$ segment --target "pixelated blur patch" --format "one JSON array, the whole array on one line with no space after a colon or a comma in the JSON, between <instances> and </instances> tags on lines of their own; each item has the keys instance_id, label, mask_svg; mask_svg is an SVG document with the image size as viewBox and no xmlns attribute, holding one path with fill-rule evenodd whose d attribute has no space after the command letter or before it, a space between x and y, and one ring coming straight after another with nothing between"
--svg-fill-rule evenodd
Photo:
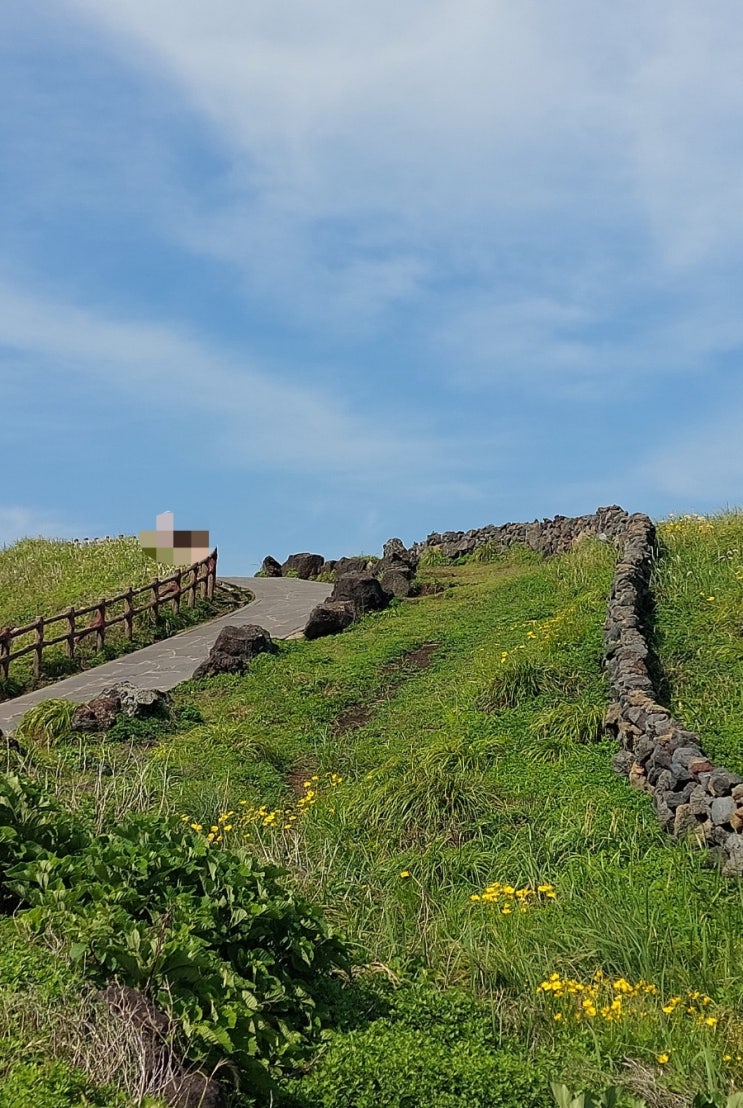
<instances>
[{"instance_id":1,"label":"pixelated blur patch","mask_svg":"<svg viewBox=\"0 0 743 1108\"><path fill-rule=\"evenodd\" d=\"M146 530L139 533L139 543L145 555L162 564L177 566L188 566L209 556L213 550L209 540L209 532L205 530L174 530L174 517L172 512L164 512L156 516L156 530Z\"/></svg>"}]
</instances>

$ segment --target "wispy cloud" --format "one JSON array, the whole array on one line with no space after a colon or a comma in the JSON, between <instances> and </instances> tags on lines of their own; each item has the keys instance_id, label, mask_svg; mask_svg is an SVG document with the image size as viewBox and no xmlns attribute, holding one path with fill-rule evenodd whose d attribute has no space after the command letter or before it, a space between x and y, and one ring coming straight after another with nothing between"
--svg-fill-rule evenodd
<instances>
[{"instance_id":1,"label":"wispy cloud","mask_svg":"<svg viewBox=\"0 0 743 1108\"><path fill-rule=\"evenodd\" d=\"M173 328L132 320L118 320L72 304L45 299L0 285L0 344L40 359L43 373L55 390L63 391L66 377L85 377L98 391L122 392L176 420L180 411L199 415L203 449L237 465L331 473L334 469L351 481L365 476L377 480L403 466L437 474L436 445L418 434L413 426L397 426L389 419L382 427L349 411L340 400L320 390L283 383L247 354L229 354L204 342L200 337Z\"/></svg>"},{"instance_id":2,"label":"wispy cloud","mask_svg":"<svg viewBox=\"0 0 743 1108\"><path fill-rule=\"evenodd\" d=\"M743 105L743 26L733 0L703 9L689 0L662 0L650 6L634 0L619 13L583 0L565 0L558 4L439 0L365 9L330 0L313 5L283 0L268 13L238 0L217 0L206 17L198 0L129 0L101 5L91 0L68 0L72 8L108 31L110 46L135 64L166 75L225 145L229 165L218 205L179 207L170 232L192 251L231 263L249 295L262 296L305 327L349 333L384 327L390 310L433 311L442 286L459 283L488 300L493 312L462 322L528 373L540 359L554 378L597 364L595 335L617 312L637 310L630 289L640 286L653 298L692 267L714 267L739 257L743 239L743 150L737 125ZM529 313L535 313L537 327L526 337ZM604 311L595 309L600 281Z\"/></svg>"}]
</instances>

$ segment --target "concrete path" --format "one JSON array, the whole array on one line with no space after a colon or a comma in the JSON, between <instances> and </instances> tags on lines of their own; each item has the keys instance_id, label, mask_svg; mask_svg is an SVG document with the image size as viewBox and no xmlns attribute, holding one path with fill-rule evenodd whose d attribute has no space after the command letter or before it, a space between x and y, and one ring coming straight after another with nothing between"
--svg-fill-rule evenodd
<instances>
[{"instance_id":1,"label":"concrete path","mask_svg":"<svg viewBox=\"0 0 743 1108\"><path fill-rule=\"evenodd\" d=\"M129 680L138 687L168 690L190 678L197 665L206 658L221 628L226 625L256 624L267 629L273 638L287 639L300 635L311 610L329 596L333 586L326 583L304 581L294 578L267 578L229 577L222 580L250 589L256 599L247 606L112 661L8 701L0 702L0 727L6 734L11 732L28 708L48 699L61 698L80 703L90 700L104 688L122 680Z\"/></svg>"}]
</instances>

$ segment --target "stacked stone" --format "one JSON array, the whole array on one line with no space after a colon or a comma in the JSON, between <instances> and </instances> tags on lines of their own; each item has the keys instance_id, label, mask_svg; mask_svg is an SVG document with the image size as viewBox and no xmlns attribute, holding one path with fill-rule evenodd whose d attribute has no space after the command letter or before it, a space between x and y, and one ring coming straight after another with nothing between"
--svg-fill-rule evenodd
<instances>
[{"instance_id":1,"label":"stacked stone","mask_svg":"<svg viewBox=\"0 0 743 1108\"><path fill-rule=\"evenodd\" d=\"M620 740L621 748L613 761L614 769L628 776L630 784L651 794L661 826L678 837L690 835L719 852L723 875L743 877L743 778L716 767L705 756L698 736L682 727L658 701L648 667L649 650L643 627L649 603L652 565L656 550L654 525L646 515L636 514L627 518L624 550L615 572L604 630L604 658L614 700L606 716L607 730Z\"/></svg>"},{"instance_id":2,"label":"stacked stone","mask_svg":"<svg viewBox=\"0 0 743 1108\"><path fill-rule=\"evenodd\" d=\"M438 550L450 559L470 554L483 545L492 545L505 549L514 544L523 544L547 557L569 550L580 537L589 536L616 542L623 536L628 518L628 513L617 505L600 508L594 514L575 517L556 516L552 519L536 520L531 523L507 523L499 526L491 525L465 532L431 533L424 542L415 544L410 550L418 557L426 550Z\"/></svg>"}]
</instances>

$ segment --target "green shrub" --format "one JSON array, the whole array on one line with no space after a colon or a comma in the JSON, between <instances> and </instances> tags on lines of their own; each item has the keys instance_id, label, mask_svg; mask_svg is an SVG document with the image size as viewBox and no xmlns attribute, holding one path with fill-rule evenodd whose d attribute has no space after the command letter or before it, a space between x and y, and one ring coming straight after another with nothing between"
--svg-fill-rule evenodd
<instances>
[{"instance_id":1,"label":"green shrub","mask_svg":"<svg viewBox=\"0 0 743 1108\"><path fill-rule=\"evenodd\" d=\"M57 934L70 942L71 955L101 984L114 978L150 993L158 1004L177 1018L188 1053L211 1064L228 1055L256 1086L267 1083L267 1071L297 1061L320 1031L324 1014L314 997L325 973L347 964L341 941L326 927L317 910L283 885L284 870L212 846L179 821L140 815L129 816L117 829L97 836L79 827L32 782L0 776L0 877L5 891L30 907L21 917L37 934Z\"/></svg>"},{"instance_id":2,"label":"green shrub","mask_svg":"<svg viewBox=\"0 0 743 1108\"><path fill-rule=\"evenodd\" d=\"M450 565L452 560L439 548L434 547L424 550L420 556L418 565L420 569Z\"/></svg>"},{"instance_id":3,"label":"green shrub","mask_svg":"<svg viewBox=\"0 0 743 1108\"><path fill-rule=\"evenodd\" d=\"M506 1049L486 1049L480 1042L457 1039L456 1046L428 1031L405 1028L387 1019L380 1019L364 1029L333 1037L317 1066L296 1085L297 1103L304 1108L417 1108L547 1108L546 1079L533 1060Z\"/></svg>"},{"instance_id":4,"label":"green shrub","mask_svg":"<svg viewBox=\"0 0 743 1108\"><path fill-rule=\"evenodd\" d=\"M112 1089L98 1089L85 1075L78 1072L62 1061L44 1060L36 1062L25 1062L14 1065L0 1079L0 1108L127 1108L131 1102L127 1096ZM148 1096L142 1104L142 1108L154 1108L159 1103Z\"/></svg>"},{"instance_id":5,"label":"green shrub","mask_svg":"<svg viewBox=\"0 0 743 1108\"><path fill-rule=\"evenodd\" d=\"M614 1086L608 1087L601 1093L595 1094L583 1092L574 1096L565 1085L552 1083L551 1087L555 1101L559 1108L647 1108L645 1101L634 1097L625 1091Z\"/></svg>"}]
</instances>

